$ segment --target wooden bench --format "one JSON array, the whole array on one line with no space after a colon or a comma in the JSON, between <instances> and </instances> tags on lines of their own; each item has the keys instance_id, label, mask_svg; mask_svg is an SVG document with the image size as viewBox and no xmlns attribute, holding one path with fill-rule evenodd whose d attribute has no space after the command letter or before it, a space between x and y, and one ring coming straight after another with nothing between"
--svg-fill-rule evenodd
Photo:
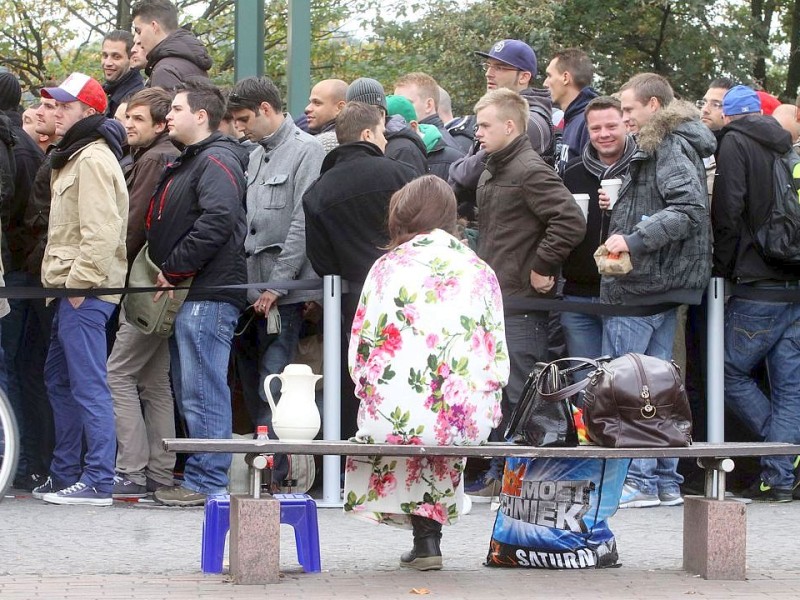
<instances>
[{"instance_id":1,"label":"wooden bench","mask_svg":"<svg viewBox=\"0 0 800 600\"><path fill-rule=\"evenodd\" d=\"M695 458L706 473L705 496L686 496L684 510L683 569L710 579L744 580L746 573L746 507L744 503L725 498L725 477L734 467L733 458L747 456L800 455L800 445L777 443L696 443L689 447L675 448L608 448L596 446L583 446L563 448L522 446L504 443L490 443L479 446L433 446L366 444L344 441L285 442L275 440L233 439L165 439L163 443L166 451L177 452L251 453L256 455L280 453L295 454L369 456L440 456L486 458L495 457L612 459L617 458ZM233 561L230 568L236 581ZM231 509L232 523L234 507L232 502Z\"/></svg>"}]
</instances>

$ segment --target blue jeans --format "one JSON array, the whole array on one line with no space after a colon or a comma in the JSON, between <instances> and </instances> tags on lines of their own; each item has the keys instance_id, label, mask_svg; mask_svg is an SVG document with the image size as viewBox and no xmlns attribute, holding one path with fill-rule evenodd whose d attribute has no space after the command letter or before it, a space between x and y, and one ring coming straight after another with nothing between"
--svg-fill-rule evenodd
<instances>
[{"instance_id":1,"label":"blue jeans","mask_svg":"<svg viewBox=\"0 0 800 600\"><path fill-rule=\"evenodd\" d=\"M618 357L630 352L643 354L671 361L677 320L677 309L671 309L658 314L642 317L603 317L603 354ZM632 459L625 482L646 494L669 493L679 493L683 478L677 471L678 459L672 458Z\"/></svg>"},{"instance_id":2,"label":"blue jeans","mask_svg":"<svg viewBox=\"0 0 800 600\"><path fill-rule=\"evenodd\" d=\"M281 319L281 334L267 334L265 319L257 315L247 330L236 342L236 358L237 372L242 384L242 391L246 407L255 426L266 425L272 430L272 419L271 410L267 403L263 384L268 375L281 373L285 367L293 361L296 355L303 321L304 302L277 306ZM271 387L272 395L276 402L280 397L280 381L273 381Z\"/></svg>"},{"instance_id":3,"label":"blue jeans","mask_svg":"<svg viewBox=\"0 0 800 600\"><path fill-rule=\"evenodd\" d=\"M188 301L183 304L176 317L173 335L170 339L170 345L172 376L176 399L186 423L189 436L193 438L232 438L232 426L231 395L227 380L228 366L232 339L239 313L236 307L226 302L204 301ZM185 465L183 488L210 495L226 493L231 455L218 453L195 453L188 458Z\"/></svg>"},{"instance_id":4,"label":"blue jeans","mask_svg":"<svg viewBox=\"0 0 800 600\"><path fill-rule=\"evenodd\" d=\"M86 297L76 310L66 298L58 300L44 375L54 419L56 444L49 472L57 485L65 487L79 481L104 493L112 493L116 447L115 426L112 398L107 384L106 359L107 351L106 324L116 305L96 298ZM83 470L81 468L81 452L84 439L86 448Z\"/></svg>"},{"instance_id":5,"label":"blue jeans","mask_svg":"<svg viewBox=\"0 0 800 600\"><path fill-rule=\"evenodd\" d=\"M763 441L772 442L800 443L800 337L800 304L778 303L747 300L733 297L727 302L725 313L725 402L749 428ZM762 457L762 480L771 487L791 488L794 482L792 457L784 456ZM769 377L770 398L764 394L750 375L753 368L765 358Z\"/></svg>"},{"instance_id":6,"label":"blue jeans","mask_svg":"<svg viewBox=\"0 0 800 600\"><path fill-rule=\"evenodd\" d=\"M561 312L560 318L569 356L574 357L596 358L602 355L603 327L603 320L601 316L569 312ZM564 300L572 302L591 303L600 303L599 297L565 296Z\"/></svg>"}]
</instances>

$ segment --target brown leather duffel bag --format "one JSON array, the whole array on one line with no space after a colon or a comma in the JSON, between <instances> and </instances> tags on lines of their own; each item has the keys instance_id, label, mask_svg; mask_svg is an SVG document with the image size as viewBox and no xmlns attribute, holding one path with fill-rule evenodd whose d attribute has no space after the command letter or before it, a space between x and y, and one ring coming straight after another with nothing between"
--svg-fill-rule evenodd
<instances>
[{"instance_id":1,"label":"brown leather duffel bag","mask_svg":"<svg viewBox=\"0 0 800 600\"><path fill-rule=\"evenodd\" d=\"M646 447L683 447L691 444L692 420L688 400L678 367L672 362L640 354L630 353L616 359L605 362L589 361L596 367L585 379L557 392L551 396L572 395L581 389L585 390L583 413L588 438L594 443L601 446L623 448Z\"/></svg>"}]
</instances>

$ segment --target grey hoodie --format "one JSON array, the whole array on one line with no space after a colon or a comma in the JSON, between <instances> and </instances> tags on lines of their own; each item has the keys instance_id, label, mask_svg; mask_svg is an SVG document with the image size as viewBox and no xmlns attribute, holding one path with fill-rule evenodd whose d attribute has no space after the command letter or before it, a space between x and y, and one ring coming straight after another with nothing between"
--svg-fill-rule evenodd
<instances>
[{"instance_id":1,"label":"grey hoodie","mask_svg":"<svg viewBox=\"0 0 800 600\"><path fill-rule=\"evenodd\" d=\"M664 302L698 303L710 277L711 265L711 232L705 170L702 158L712 155L717 144L713 135L700 121L697 109L689 103L676 100L653 116L641 129L638 138L639 149L632 158L629 175L624 178L618 200L611 212L610 234L623 234L629 247L633 269L628 275L615 277L603 276L601 283L601 299L605 302L620 304L656 304Z\"/></svg>"}]
</instances>

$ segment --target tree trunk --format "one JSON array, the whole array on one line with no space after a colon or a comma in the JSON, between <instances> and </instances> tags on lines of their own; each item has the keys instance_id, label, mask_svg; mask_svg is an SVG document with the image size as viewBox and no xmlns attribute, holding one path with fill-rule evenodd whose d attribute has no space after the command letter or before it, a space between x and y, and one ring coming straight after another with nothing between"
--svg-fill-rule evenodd
<instances>
[{"instance_id":1,"label":"tree trunk","mask_svg":"<svg viewBox=\"0 0 800 600\"><path fill-rule=\"evenodd\" d=\"M771 50L769 46L770 28L775 8L775 0L751 0L751 13L753 20L753 35L755 43L755 57L753 71L753 75L755 82L761 85L763 89L767 89L768 84L767 77L766 61L767 57L771 55Z\"/></svg>"},{"instance_id":2,"label":"tree trunk","mask_svg":"<svg viewBox=\"0 0 800 600\"><path fill-rule=\"evenodd\" d=\"M797 97L797 91L800 84L800 0L795 0L791 4L790 47L789 60L786 85L782 97L782 101L790 103L794 103Z\"/></svg>"},{"instance_id":3,"label":"tree trunk","mask_svg":"<svg viewBox=\"0 0 800 600\"><path fill-rule=\"evenodd\" d=\"M131 0L117 0L116 28L121 30L132 31L131 6Z\"/></svg>"}]
</instances>

